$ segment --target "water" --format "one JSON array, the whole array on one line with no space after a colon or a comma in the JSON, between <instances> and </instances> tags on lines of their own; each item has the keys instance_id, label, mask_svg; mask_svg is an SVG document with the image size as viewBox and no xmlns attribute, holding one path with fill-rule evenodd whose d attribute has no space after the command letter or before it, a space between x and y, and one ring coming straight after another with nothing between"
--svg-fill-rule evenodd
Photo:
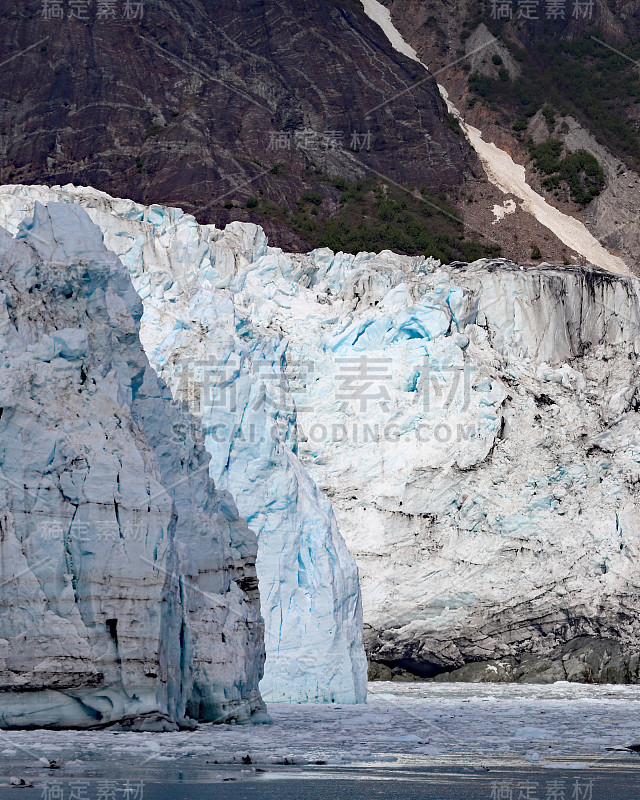
<instances>
[{"instance_id":1,"label":"water","mask_svg":"<svg viewBox=\"0 0 640 800\"><path fill-rule=\"evenodd\" d=\"M547 686L492 684L370 683L369 703L359 706L315 705L270 706L272 724L255 726L203 726L196 731L159 734L110 732L0 731L0 799L36 797L53 800L142 800L146 798L214 798L274 800L329 798L435 798L458 800L621 800L640 797L640 755L631 748L640 741L640 686L590 686L562 683ZM32 788L11 788L11 778L33 784Z\"/></svg>"}]
</instances>

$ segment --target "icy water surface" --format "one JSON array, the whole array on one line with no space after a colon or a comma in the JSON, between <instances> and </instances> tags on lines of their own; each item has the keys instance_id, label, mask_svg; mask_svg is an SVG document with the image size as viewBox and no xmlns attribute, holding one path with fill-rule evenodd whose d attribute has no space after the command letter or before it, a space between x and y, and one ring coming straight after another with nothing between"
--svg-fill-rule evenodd
<instances>
[{"instance_id":1,"label":"icy water surface","mask_svg":"<svg viewBox=\"0 0 640 800\"><path fill-rule=\"evenodd\" d=\"M201 726L197 731L159 734L94 732L0 731L0 799L41 797L53 800L133 800L175 798L258 798L262 800L297 798L437 798L493 800L594 800L640 798L640 755L629 747L640 743L640 686L591 686L563 683L546 686L493 684L369 683L369 702L360 706L318 705L269 706L272 725L246 726ZM33 788L9 788L11 778L34 784Z\"/></svg>"}]
</instances>

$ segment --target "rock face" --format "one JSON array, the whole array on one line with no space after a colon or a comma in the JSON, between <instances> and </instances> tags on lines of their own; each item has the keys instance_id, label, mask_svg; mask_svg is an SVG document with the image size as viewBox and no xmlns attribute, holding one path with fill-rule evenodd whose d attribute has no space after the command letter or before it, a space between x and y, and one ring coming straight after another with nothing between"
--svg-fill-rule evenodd
<instances>
[{"instance_id":1,"label":"rock face","mask_svg":"<svg viewBox=\"0 0 640 800\"><path fill-rule=\"evenodd\" d=\"M426 677L459 669L521 680L638 680L638 563L640 504L639 372L640 306L638 281L579 266L522 268L503 260L443 266L430 259L401 257L389 252L351 256L323 250L292 256L266 246L258 228L234 224L222 232L199 227L181 217L174 224L191 225L193 245L208 254L199 261L186 257L174 263L198 264L199 281L209 280L211 317L235 321L217 326L221 349L233 334L256 356L273 340L267 363L280 359L290 386L270 379L264 391L272 404L273 429L284 430L301 463L331 501L341 531L361 570L366 652L376 663ZM145 209L148 236L127 244L127 227L142 211L132 204L95 198L91 191L8 187L0 195L4 224L16 226L40 194L81 202L97 220L106 211L117 221L98 223L114 232L107 240L135 264L153 241L158 276L138 279L142 297L170 297L190 280L187 273L177 281L170 270L160 279L170 251L162 244L173 236L167 209ZM186 342L183 311L157 334L158 362L171 360L171 337ZM241 460L225 479L242 507ZM194 295L192 328L199 326L206 295ZM245 445L238 436L230 450L222 443L218 465ZM213 339L213 327L202 327L200 337ZM172 245L186 253L184 233ZM227 424L240 430L234 411ZM219 393L224 385L221 375L214 383Z\"/></svg>"},{"instance_id":2,"label":"rock face","mask_svg":"<svg viewBox=\"0 0 640 800\"><path fill-rule=\"evenodd\" d=\"M254 286L253 263L280 251L268 247L264 233L256 226L233 223L222 232L211 226L201 226L177 209L147 208L90 190L5 187L0 218L13 231L38 198L44 203L57 199L81 203L104 232L106 244L122 258L145 305L140 338L154 367L203 424L205 446L211 455L210 472L217 486L231 492L240 512L259 539L257 570L260 582L267 658L260 692L267 702L288 701L364 702L367 666L362 641L362 612L357 568L341 537L331 505L314 484L297 456L296 411L286 377L287 343L280 330L265 328L235 301L248 279ZM199 426L181 431L187 440L199 431Z\"/></svg>"},{"instance_id":3,"label":"rock face","mask_svg":"<svg viewBox=\"0 0 640 800\"><path fill-rule=\"evenodd\" d=\"M505 219L507 206L511 214L517 212L513 195L522 201L522 209L529 212L557 238L579 255L575 260L585 260L590 264L618 274L627 275L631 274L629 267L622 259L609 252L587 229L582 223L571 216L562 213L529 185L525 169L514 161L507 151L497 148L493 142L484 139L481 130L466 123L455 104L451 101L444 85L439 85L439 91L447 103L448 110L457 120L462 130L482 161L487 177L507 198L508 206L500 205L494 207L494 224ZM365 9L372 19L379 21L389 40L397 50L408 55L425 67L425 73L429 75L426 63L419 60L416 51L405 41L393 22L389 11L377 0L363 0ZM486 27L475 40L472 48L467 50L469 56L481 49L488 53L488 48L493 47L495 40ZM494 55L503 63L502 55L494 50ZM501 68L508 73L507 66ZM568 260L564 259L563 263L568 264Z\"/></svg>"},{"instance_id":4,"label":"rock face","mask_svg":"<svg viewBox=\"0 0 640 800\"><path fill-rule=\"evenodd\" d=\"M302 11L299 0L181 0L146 3L143 19L123 19L123 5L117 5L116 18L98 18L96 4L90 4L86 20L67 16L63 19L44 19L41 2L30 0L22 8L0 3L0 51L9 57L26 50L0 78L1 182L44 183L81 183L142 202L181 206L204 222L224 223L236 218L253 219L245 201L259 190L275 204L291 207L310 186L306 172L317 169L352 180L379 172L414 189L426 186L435 193L458 189L466 173L482 171L468 144L445 125L446 110L432 82L412 87L417 67L393 51L380 30L364 14L359 0L309 0ZM271 230L279 243L302 243L282 223L271 222ZM384 103L396 95L392 113ZM235 203L239 208L225 210L225 203Z\"/></svg>"},{"instance_id":5,"label":"rock face","mask_svg":"<svg viewBox=\"0 0 640 800\"><path fill-rule=\"evenodd\" d=\"M24 219L15 238L0 230L0 355L3 379L0 389L0 727L91 727L117 724L132 729L166 730L198 721L246 720L264 712L258 686L264 662L263 633L255 569L256 541L227 492L216 491L207 471L209 459L204 449L179 434L193 419L173 402L169 391L150 366L138 338L142 305L121 262L104 246L100 232L81 208L52 203L46 208L37 204L33 217Z\"/></svg>"}]
</instances>

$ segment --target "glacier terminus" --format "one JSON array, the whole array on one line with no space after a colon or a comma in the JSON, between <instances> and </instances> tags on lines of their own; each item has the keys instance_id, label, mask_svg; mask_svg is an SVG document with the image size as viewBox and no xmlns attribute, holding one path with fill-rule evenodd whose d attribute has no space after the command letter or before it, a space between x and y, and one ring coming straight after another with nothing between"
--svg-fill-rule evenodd
<instances>
[{"instance_id":1,"label":"glacier terminus","mask_svg":"<svg viewBox=\"0 0 640 800\"><path fill-rule=\"evenodd\" d=\"M0 192L0 224L14 234L36 203L60 201L82 206L104 234L105 245L122 260L144 305L140 338L153 367L202 424L215 487L229 492L258 540L258 568L267 657L261 691L266 701L308 699L343 702L364 700L366 670L359 619L373 676L389 677L399 672L440 680L638 681L637 571L640 464L637 355L640 309L637 280L582 266L523 268L502 259L444 265L431 258L399 256L389 251L351 255L324 250L292 255L270 246L259 226L233 222L223 230L200 224L177 209L139 205L86 188L10 186Z\"/></svg>"}]
</instances>

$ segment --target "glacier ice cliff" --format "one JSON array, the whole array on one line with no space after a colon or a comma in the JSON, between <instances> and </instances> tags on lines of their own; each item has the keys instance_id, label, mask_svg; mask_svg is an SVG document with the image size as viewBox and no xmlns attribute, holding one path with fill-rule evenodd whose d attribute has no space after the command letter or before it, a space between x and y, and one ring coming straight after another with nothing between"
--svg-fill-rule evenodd
<instances>
[{"instance_id":1,"label":"glacier ice cliff","mask_svg":"<svg viewBox=\"0 0 640 800\"><path fill-rule=\"evenodd\" d=\"M79 206L51 202L46 208L37 203L12 236L0 228L0 578L0 727L87 727L117 725L129 729L171 730L198 721L256 720L265 714L258 687L265 659L255 563L258 544L226 491L217 491L208 473L209 457L202 445L185 439L180 431L193 427L192 418L173 401L169 389L151 367L138 337L142 306L124 266L104 245L100 231Z\"/></svg>"},{"instance_id":2,"label":"glacier ice cliff","mask_svg":"<svg viewBox=\"0 0 640 800\"><path fill-rule=\"evenodd\" d=\"M240 512L258 538L257 568L265 628L266 664L260 692L267 702L290 701L363 702L366 697L367 666L362 640L362 611L357 567L340 534L333 509L299 461L295 409L286 375L287 342L281 331L258 326L235 300L248 275L246 267L274 252L260 227L233 223L222 232L213 226L199 226L193 218L176 209L143 206L88 189L57 190L41 187L2 188L0 221L14 231L36 201L64 200L81 204L104 233L106 245L122 259L144 304L140 339L152 364L173 391L202 422L204 445L211 455L210 473L218 487L230 491ZM198 426L182 431L187 440L199 434Z\"/></svg>"},{"instance_id":3,"label":"glacier ice cliff","mask_svg":"<svg viewBox=\"0 0 640 800\"><path fill-rule=\"evenodd\" d=\"M175 209L143 208L85 188L10 187L0 190L0 222L13 231L37 199L81 203L104 232L107 245L122 256L146 305L143 341L151 359L177 395L184 391L203 419L215 477L231 492L256 531L262 523L245 496L253 491L252 456L274 461L281 443L289 448L295 469L312 477L307 496L299 493L300 513L324 503L314 485L330 500L340 530L361 571L365 647L378 675L406 669L417 675L471 679L640 681L639 648L640 422L640 301L638 280L583 266L523 268L503 260L444 265L429 258L408 258L391 253L348 255L323 249L297 256L269 247L259 227L234 223L222 231L199 225ZM217 354L214 379L179 376L185 362L190 376L203 351ZM281 486L268 481L259 489L269 511L294 519L281 508ZM245 371L264 374L257 404L245 402ZM270 441L258 449L245 419L268 420ZM270 554L270 576L278 574Z\"/></svg>"}]
</instances>

